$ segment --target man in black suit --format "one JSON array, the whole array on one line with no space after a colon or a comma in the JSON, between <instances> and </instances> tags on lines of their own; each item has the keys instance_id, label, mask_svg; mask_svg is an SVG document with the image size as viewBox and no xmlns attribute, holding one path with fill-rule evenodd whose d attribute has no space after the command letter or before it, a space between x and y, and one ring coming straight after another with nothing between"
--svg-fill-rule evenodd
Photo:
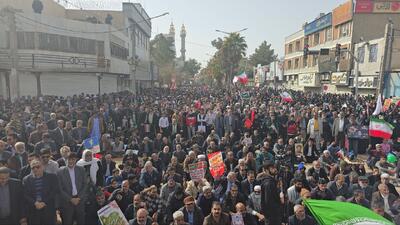
<instances>
[{"instance_id":1,"label":"man in black suit","mask_svg":"<svg viewBox=\"0 0 400 225\"><path fill-rule=\"evenodd\" d=\"M101 162L102 166L101 168L102 170L102 174L104 174L105 178L112 176L112 172L116 167L116 162L112 160L112 156L111 154L107 154L102 158Z\"/></svg>"},{"instance_id":2,"label":"man in black suit","mask_svg":"<svg viewBox=\"0 0 400 225\"><path fill-rule=\"evenodd\" d=\"M190 224L195 225L201 225L203 224L204 216L201 209L195 204L195 199L191 196L189 196L184 199L184 207L183 207L179 210L182 211L184 216L184 221Z\"/></svg>"},{"instance_id":3,"label":"man in black suit","mask_svg":"<svg viewBox=\"0 0 400 225\"><path fill-rule=\"evenodd\" d=\"M68 158L71 152L70 148L68 146L64 146L60 148L60 152L61 158L59 158L56 162L58 163L59 167L60 168L67 165Z\"/></svg>"},{"instance_id":4,"label":"man in black suit","mask_svg":"<svg viewBox=\"0 0 400 225\"><path fill-rule=\"evenodd\" d=\"M74 140L76 144L81 144L83 141L84 140L88 138L88 136L89 136L87 127L83 127L83 121L81 120L77 120L76 125L76 127L72 129L71 135L73 140Z\"/></svg>"},{"instance_id":5,"label":"man in black suit","mask_svg":"<svg viewBox=\"0 0 400 225\"><path fill-rule=\"evenodd\" d=\"M58 120L57 123L57 128L56 128L50 132L51 137L54 141L57 146L57 150L58 149L65 145L71 144L71 142L72 138L64 128L64 121L62 120Z\"/></svg>"},{"instance_id":6,"label":"man in black suit","mask_svg":"<svg viewBox=\"0 0 400 225\"><path fill-rule=\"evenodd\" d=\"M58 149L54 141L52 139L51 141L50 134L46 132L42 134L42 140L37 143L36 144L34 148L34 152L38 154L40 154L40 150L44 148L47 148L51 150L52 155L58 154Z\"/></svg>"},{"instance_id":7,"label":"man in black suit","mask_svg":"<svg viewBox=\"0 0 400 225\"><path fill-rule=\"evenodd\" d=\"M258 185L258 184L255 179L255 175L254 171L251 171L251 170L247 172L247 179L243 180L241 183L241 189L240 189L242 193L246 196L246 199L253 191L255 186Z\"/></svg>"},{"instance_id":8,"label":"man in black suit","mask_svg":"<svg viewBox=\"0 0 400 225\"><path fill-rule=\"evenodd\" d=\"M18 173L22 167L24 167L28 162L28 154L25 150L25 143L21 142L17 142L15 145L15 149L16 151L15 153L8 161L9 168L12 169Z\"/></svg>"},{"instance_id":9,"label":"man in black suit","mask_svg":"<svg viewBox=\"0 0 400 225\"><path fill-rule=\"evenodd\" d=\"M76 166L77 157L76 153L72 152L71 153L68 158L67 166L60 168L57 174L58 179L60 188L60 201L61 217L64 225L68 225L72 224L75 219L78 225L85 225L85 203L87 195L87 180L85 171L83 167Z\"/></svg>"},{"instance_id":10,"label":"man in black suit","mask_svg":"<svg viewBox=\"0 0 400 225\"><path fill-rule=\"evenodd\" d=\"M28 160L27 158L28 164L22 168L21 169L19 172L18 177L21 180L23 180L23 178L31 173L31 171L30 162L31 162L35 159L40 160L40 156L38 154L34 153L30 153L28 156Z\"/></svg>"},{"instance_id":11,"label":"man in black suit","mask_svg":"<svg viewBox=\"0 0 400 225\"><path fill-rule=\"evenodd\" d=\"M23 179L23 194L26 205L27 213L28 224L38 225L45 224L56 224L56 205L55 207L56 196L58 193L57 179L56 174L49 174L44 172L44 167L40 160L33 160L30 164L32 171L32 173L27 176Z\"/></svg>"},{"instance_id":12,"label":"man in black suit","mask_svg":"<svg viewBox=\"0 0 400 225\"><path fill-rule=\"evenodd\" d=\"M22 197L21 192L22 194L22 186L20 181L16 179L10 178L10 170L5 167L0 167L0 225L13 225L26 224L27 220L23 215L23 210Z\"/></svg>"}]
</instances>

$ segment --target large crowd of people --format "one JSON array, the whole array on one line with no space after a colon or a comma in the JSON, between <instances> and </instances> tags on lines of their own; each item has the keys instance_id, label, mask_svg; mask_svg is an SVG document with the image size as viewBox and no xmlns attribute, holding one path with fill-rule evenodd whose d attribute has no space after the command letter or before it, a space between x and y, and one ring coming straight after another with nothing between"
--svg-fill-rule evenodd
<instances>
[{"instance_id":1,"label":"large crowd of people","mask_svg":"<svg viewBox=\"0 0 400 225\"><path fill-rule=\"evenodd\" d=\"M175 90L149 89L136 96L127 92L98 95L75 95L67 97L44 96L40 97L24 97L11 102L0 97L0 225L41 225L54 224L101 225L97 211L115 200L130 225L230 225L234 215L240 214L245 225L317 224L312 213L305 206L304 199L320 199L336 201L346 201L366 207L400 225L400 199L396 187L400 172L400 164L397 160L400 156L400 108L394 104L377 116L392 124L394 128L390 139L372 137L362 138L348 135L354 127L368 127L376 104L376 97L313 93L290 91L292 101L282 100L281 91L267 88L252 89L239 87L213 89L193 86L179 88ZM198 162L208 163L208 154L221 151L225 167L223 176L213 176L207 166L203 178L192 180L190 175L191 165ZM99 149L85 149L84 141L97 133Z\"/></svg>"}]
</instances>

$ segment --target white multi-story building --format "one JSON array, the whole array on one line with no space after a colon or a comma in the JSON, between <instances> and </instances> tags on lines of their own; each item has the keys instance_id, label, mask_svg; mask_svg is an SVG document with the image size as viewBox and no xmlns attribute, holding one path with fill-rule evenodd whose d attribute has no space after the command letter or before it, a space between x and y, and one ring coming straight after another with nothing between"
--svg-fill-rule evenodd
<instances>
[{"instance_id":1,"label":"white multi-story building","mask_svg":"<svg viewBox=\"0 0 400 225\"><path fill-rule=\"evenodd\" d=\"M78 10L67 9L52 0L41 0L43 8L40 13L35 13L31 1L16 0L14 1L0 1L0 20L3 20L0 24L0 95L14 98L19 96L54 95L64 96L79 93L97 94L114 92L126 90L134 91L144 87L149 87L156 78L151 67L149 42L151 34L151 23L149 17L139 3L123 3L122 11Z\"/></svg>"}]
</instances>

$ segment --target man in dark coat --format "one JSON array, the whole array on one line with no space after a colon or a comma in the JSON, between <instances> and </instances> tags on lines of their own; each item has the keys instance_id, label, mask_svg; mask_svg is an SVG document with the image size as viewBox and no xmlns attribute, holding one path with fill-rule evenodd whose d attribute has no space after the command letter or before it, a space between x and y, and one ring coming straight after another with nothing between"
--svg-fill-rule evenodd
<instances>
[{"instance_id":1,"label":"man in dark coat","mask_svg":"<svg viewBox=\"0 0 400 225\"><path fill-rule=\"evenodd\" d=\"M16 179L10 178L10 170L5 167L0 167L0 225L18 225L21 223L26 222L26 218L23 215L23 208L22 199L23 195L21 195L22 191L22 186L20 181Z\"/></svg>"},{"instance_id":2,"label":"man in dark coat","mask_svg":"<svg viewBox=\"0 0 400 225\"><path fill-rule=\"evenodd\" d=\"M191 196L189 196L184 199L184 207L183 207L179 210L182 211L184 215L184 221L192 225L201 225L203 224L204 216L200 208L195 204L195 199Z\"/></svg>"},{"instance_id":3,"label":"man in dark coat","mask_svg":"<svg viewBox=\"0 0 400 225\"><path fill-rule=\"evenodd\" d=\"M281 225L281 207L282 201L280 198L280 194L278 189L277 182L274 176L277 175L277 171L276 167L272 161L267 161L263 166L263 171L266 177L262 181L262 186L261 190L262 190L261 202L262 210L262 214L265 215L266 225Z\"/></svg>"},{"instance_id":4,"label":"man in dark coat","mask_svg":"<svg viewBox=\"0 0 400 225\"><path fill-rule=\"evenodd\" d=\"M317 223L314 218L310 217L310 216L305 214L305 209L303 205L295 205L294 208L295 215L290 216L288 222L289 225L317 225Z\"/></svg>"},{"instance_id":5,"label":"man in dark coat","mask_svg":"<svg viewBox=\"0 0 400 225\"><path fill-rule=\"evenodd\" d=\"M23 193L26 205L27 213L28 224L36 225L47 224L56 224L56 196L58 192L57 178L55 174L49 174L44 172L44 167L39 160L34 160L29 164L31 165L32 173L23 179Z\"/></svg>"}]
</instances>

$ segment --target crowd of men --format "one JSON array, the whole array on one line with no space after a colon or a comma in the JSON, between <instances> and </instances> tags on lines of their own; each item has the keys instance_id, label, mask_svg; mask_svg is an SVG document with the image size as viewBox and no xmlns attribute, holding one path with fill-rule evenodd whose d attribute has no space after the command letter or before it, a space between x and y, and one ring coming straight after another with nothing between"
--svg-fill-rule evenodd
<instances>
[{"instance_id":1,"label":"crowd of men","mask_svg":"<svg viewBox=\"0 0 400 225\"><path fill-rule=\"evenodd\" d=\"M39 98L25 97L13 102L0 98L0 188L0 225L25 224L33 225L60 224L68 225L101 224L96 212L114 199L131 225L187 225L230 225L234 215L240 214L245 225L318 224L303 202L307 198L353 202L369 209L400 225L400 198L395 185L400 173L400 164L387 159L388 154L399 157L400 114L399 107L394 105L378 116L395 126L391 140L370 137L366 140L348 138L349 127L355 125L368 126L377 99L370 96L355 97L350 95L322 94L290 91L293 101L283 101L280 95L281 91L266 88L256 89L237 88L212 90L205 87L188 87L175 90L149 89L142 95L135 96L127 92L104 94L100 96L83 94L66 97L43 96ZM192 180L190 176L190 165L201 161L208 162L208 154L222 151L225 167L223 176L212 176L207 167L204 178ZM96 129L99 133L100 153L84 148L82 144ZM360 161L366 155L367 163Z\"/></svg>"}]
</instances>

